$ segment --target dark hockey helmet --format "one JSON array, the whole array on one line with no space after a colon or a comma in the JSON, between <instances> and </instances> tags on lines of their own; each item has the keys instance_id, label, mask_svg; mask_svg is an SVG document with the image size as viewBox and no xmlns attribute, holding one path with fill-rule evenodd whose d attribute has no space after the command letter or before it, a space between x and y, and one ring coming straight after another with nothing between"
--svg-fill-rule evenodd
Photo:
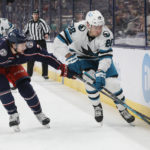
<instances>
[{"instance_id":1,"label":"dark hockey helmet","mask_svg":"<svg viewBox=\"0 0 150 150\"><path fill-rule=\"evenodd\" d=\"M14 43L19 43L17 44L22 43L23 43L27 41L27 40L26 36L17 29L14 29L13 31L8 34L8 38L9 42Z\"/></svg>"},{"instance_id":2,"label":"dark hockey helmet","mask_svg":"<svg viewBox=\"0 0 150 150\"><path fill-rule=\"evenodd\" d=\"M36 14L34 13L39 14L39 10L38 9L34 9L36 10L33 10L32 15L33 13Z\"/></svg>"}]
</instances>

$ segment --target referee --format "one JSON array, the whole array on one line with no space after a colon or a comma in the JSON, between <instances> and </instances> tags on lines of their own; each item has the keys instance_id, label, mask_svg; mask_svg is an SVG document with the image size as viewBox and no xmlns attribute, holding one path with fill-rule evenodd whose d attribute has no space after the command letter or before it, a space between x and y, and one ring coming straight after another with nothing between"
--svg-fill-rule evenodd
<instances>
[{"instance_id":1,"label":"referee","mask_svg":"<svg viewBox=\"0 0 150 150\"><path fill-rule=\"evenodd\" d=\"M46 42L45 40L48 39L50 29L49 27L43 19L39 18L39 10L37 9L32 12L32 18L26 25L24 29L24 33L27 35L29 35L31 39L35 41L36 43L40 45L43 50L47 51ZM43 63L42 64L42 77L43 75L44 79L48 79L49 78L48 75L48 65ZM27 71L30 77L33 73L34 61L29 61L27 64Z\"/></svg>"}]
</instances>

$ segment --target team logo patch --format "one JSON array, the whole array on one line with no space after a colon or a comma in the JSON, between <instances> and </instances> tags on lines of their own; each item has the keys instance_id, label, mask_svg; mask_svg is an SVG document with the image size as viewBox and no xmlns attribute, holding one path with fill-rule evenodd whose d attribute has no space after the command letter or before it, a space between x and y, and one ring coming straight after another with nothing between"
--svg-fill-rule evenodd
<instances>
[{"instance_id":1,"label":"team logo patch","mask_svg":"<svg viewBox=\"0 0 150 150\"><path fill-rule=\"evenodd\" d=\"M33 46L33 42L32 41L28 41L26 44L27 48L32 48Z\"/></svg>"},{"instance_id":2,"label":"team logo patch","mask_svg":"<svg viewBox=\"0 0 150 150\"><path fill-rule=\"evenodd\" d=\"M81 24L80 24L78 28L80 31L84 31L86 28L86 26Z\"/></svg>"},{"instance_id":3,"label":"team logo patch","mask_svg":"<svg viewBox=\"0 0 150 150\"><path fill-rule=\"evenodd\" d=\"M43 28L42 27L40 24L36 27L39 29Z\"/></svg>"},{"instance_id":4,"label":"team logo patch","mask_svg":"<svg viewBox=\"0 0 150 150\"><path fill-rule=\"evenodd\" d=\"M7 50L5 49L1 49L0 52L0 56L6 56L7 54Z\"/></svg>"},{"instance_id":5,"label":"team logo patch","mask_svg":"<svg viewBox=\"0 0 150 150\"><path fill-rule=\"evenodd\" d=\"M90 12L88 15L90 17L94 15Z\"/></svg>"},{"instance_id":6,"label":"team logo patch","mask_svg":"<svg viewBox=\"0 0 150 150\"><path fill-rule=\"evenodd\" d=\"M12 32L11 33L10 31L9 36L17 37L15 36L17 35Z\"/></svg>"},{"instance_id":7,"label":"team logo patch","mask_svg":"<svg viewBox=\"0 0 150 150\"><path fill-rule=\"evenodd\" d=\"M103 34L104 37L109 37L110 35L111 34L107 31L104 31Z\"/></svg>"},{"instance_id":8,"label":"team logo patch","mask_svg":"<svg viewBox=\"0 0 150 150\"><path fill-rule=\"evenodd\" d=\"M98 19L101 20L101 16L98 16Z\"/></svg>"}]
</instances>

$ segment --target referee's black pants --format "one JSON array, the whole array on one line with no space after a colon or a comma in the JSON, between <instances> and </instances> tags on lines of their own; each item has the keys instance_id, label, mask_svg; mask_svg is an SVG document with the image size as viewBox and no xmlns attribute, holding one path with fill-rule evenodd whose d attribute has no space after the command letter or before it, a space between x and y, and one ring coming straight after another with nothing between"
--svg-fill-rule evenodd
<instances>
[{"instance_id":1,"label":"referee's black pants","mask_svg":"<svg viewBox=\"0 0 150 150\"><path fill-rule=\"evenodd\" d=\"M36 61L29 61L27 64L27 73L30 75L28 76L32 76L33 72L34 62ZM42 63L42 76L48 76L48 65L44 63ZM44 40L36 40L38 41L34 41L41 46L42 49L43 47L43 50L47 51L46 41Z\"/></svg>"}]
</instances>

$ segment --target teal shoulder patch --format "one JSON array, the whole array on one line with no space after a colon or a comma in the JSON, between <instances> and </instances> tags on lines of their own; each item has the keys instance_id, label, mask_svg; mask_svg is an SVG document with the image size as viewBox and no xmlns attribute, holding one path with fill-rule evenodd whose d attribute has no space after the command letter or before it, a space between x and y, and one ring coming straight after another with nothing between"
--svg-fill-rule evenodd
<instances>
[{"instance_id":1,"label":"teal shoulder patch","mask_svg":"<svg viewBox=\"0 0 150 150\"><path fill-rule=\"evenodd\" d=\"M108 31L104 31L103 34L104 37L110 37L110 33Z\"/></svg>"},{"instance_id":2,"label":"teal shoulder patch","mask_svg":"<svg viewBox=\"0 0 150 150\"><path fill-rule=\"evenodd\" d=\"M80 31L84 31L86 28L86 26L82 24L81 23L78 27L78 28Z\"/></svg>"}]
</instances>

